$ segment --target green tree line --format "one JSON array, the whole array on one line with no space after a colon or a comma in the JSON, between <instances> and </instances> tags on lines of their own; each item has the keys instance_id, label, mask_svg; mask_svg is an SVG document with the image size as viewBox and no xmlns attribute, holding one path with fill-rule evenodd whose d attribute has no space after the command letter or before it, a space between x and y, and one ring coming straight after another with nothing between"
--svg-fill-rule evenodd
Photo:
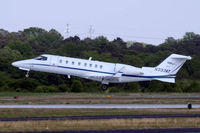
<instances>
[{"instance_id":1,"label":"green tree line","mask_svg":"<svg viewBox=\"0 0 200 133\"><path fill-rule=\"evenodd\" d=\"M94 60L106 61L115 63L117 62L132 65L137 67L148 66L152 67L156 66L172 53L174 53L193 56L191 61L187 61L178 73L175 84L165 83L158 81L144 82L117 84L111 84L110 92L118 92L122 91L133 92L200 92L200 35L192 32L188 32L180 39L175 39L172 37L168 37L165 42L157 46L138 42L130 41L125 42L125 41L118 37L110 42L105 36L100 36L93 39L89 38L81 39L77 36L63 38L61 34L54 29L47 31L43 29L35 27L31 27L22 31L14 32L9 32L3 29L0 29L0 91L36 92L99 92L103 91L100 89L101 83L75 77L68 79L67 76L33 71L30 72L30 78L25 78L25 72L11 66L11 62L19 60L33 58L42 54L50 54L74 57L83 58L87 59L92 56Z\"/></svg>"}]
</instances>

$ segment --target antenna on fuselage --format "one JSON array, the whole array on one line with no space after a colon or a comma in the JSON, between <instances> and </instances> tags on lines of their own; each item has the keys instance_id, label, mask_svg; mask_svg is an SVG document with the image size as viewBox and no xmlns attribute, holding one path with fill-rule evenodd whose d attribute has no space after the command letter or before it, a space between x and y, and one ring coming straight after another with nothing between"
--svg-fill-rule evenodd
<instances>
[{"instance_id":1,"label":"antenna on fuselage","mask_svg":"<svg viewBox=\"0 0 200 133\"><path fill-rule=\"evenodd\" d=\"M91 61L92 57L89 57L89 61Z\"/></svg>"}]
</instances>

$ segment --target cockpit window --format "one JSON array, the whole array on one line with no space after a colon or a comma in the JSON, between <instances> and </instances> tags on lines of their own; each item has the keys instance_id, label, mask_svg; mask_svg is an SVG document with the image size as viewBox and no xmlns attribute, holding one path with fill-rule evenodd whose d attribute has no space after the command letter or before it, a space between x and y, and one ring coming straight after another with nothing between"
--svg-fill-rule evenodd
<instances>
[{"instance_id":1,"label":"cockpit window","mask_svg":"<svg viewBox=\"0 0 200 133\"><path fill-rule=\"evenodd\" d=\"M48 58L44 56L40 56L35 58L37 60L39 60L46 61L47 59Z\"/></svg>"}]
</instances>

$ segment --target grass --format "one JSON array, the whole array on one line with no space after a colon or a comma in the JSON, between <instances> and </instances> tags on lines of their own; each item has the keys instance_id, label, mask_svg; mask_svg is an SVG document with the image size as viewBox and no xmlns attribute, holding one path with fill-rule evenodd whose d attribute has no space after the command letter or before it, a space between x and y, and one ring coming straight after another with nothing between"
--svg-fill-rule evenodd
<instances>
[{"instance_id":1,"label":"grass","mask_svg":"<svg viewBox=\"0 0 200 133\"><path fill-rule=\"evenodd\" d=\"M151 118L145 119L147 118L143 119L112 119L106 120L102 119L94 120L70 120L50 121L39 121L11 122L0 122L0 131L38 131L51 130L56 131L61 130L59 131L66 130L103 130L112 129L110 130L119 129L139 129L143 128L143 129L164 128L198 128L200 125L200 119L198 118L163 118L159 119ZM47 130L47 126L48 124L48 128Z\"/></svg>"},{"instance_id":2,"label":"grass","mask_svg":"<svg viewBox=\"0 0 200 133\"><path fill-rule=\"evenodd\" d=\"M3 118L23 117L39 117L58 116L83 116L102 115L140 115L159 114L200 114L200 109L194 109L190 110L186 109L0 109L0 117Z\"/></svg>"},{"instance_id":3,"label":"grass","mask_svg":"<svg viewBox=\"0 0 200 133\"><path fill-rule=\"evenodd\" d=\"M43 96L60 95L72 95L70 94L75 95L107 95L111 94L109 95L122 96L132 96L130 95L137 96L143 96L147 95L151 96L149 95L158 96L168 96L166 95L173 96L189 96L187 95L195 96L199 96L200 93L176 93L160 92L157 93L153 92L138 93L136 92L137 93L121 92L115 93L99 92L94 92L86 93L88 92L76 93L63 93L59 92L55 93L40 93L24 92L26 93L20 92L11 92L7 91L9 92L0 92L0 97L11 96L17 96L15 95L22 96Z\"/></svg>"},{"instance_id":4,"label":"grass","mask_svg":"<svg viewBox=\"0 0 200 133\"><path fill-rule=\"evenodd\" d=\"M0 97L5 97L20 96L49 96L57 94L59 95L64 93L34 93L26 92L28 93L16 92L0 92Z\"/></svg>"},{"instance_id":5,"label":"grass","mask_svg":"<svg viewBox=\"0 0 200 133\"><path fill-rule=\"evenodd\" d=\"M200 104L200 98L176 98L176 96L199 96L199 93L27 93L7 92L1 92L0 95L0 104L186 104L190 102L194 104ZM14 100L13 96L19 96L19 98ZM111 95L111 98L106 97Z\"/></svg>"}]
</instances>

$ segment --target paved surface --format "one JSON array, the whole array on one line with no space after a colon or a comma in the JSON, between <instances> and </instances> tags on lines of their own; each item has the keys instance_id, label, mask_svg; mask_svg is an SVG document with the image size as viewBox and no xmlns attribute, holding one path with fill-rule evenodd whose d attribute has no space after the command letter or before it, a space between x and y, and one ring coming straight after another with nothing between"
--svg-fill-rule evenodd
<instances>
[{"instance_id":1,"label":"paved surface","mask_svg":"<svg viewBox=\"0 0 200 133\"><path fill-rule=\"evenodd\" d=\"M47 131L35 132L37 131L31 132L25 132L28 133L198 133L200 132L200 128L184 128L180 129L142 129L136 130L132 129L134 130L129 129L125 130L103 130L103 131L101 130L97 131L93 130L79 131ZM5 132L7 133L26 133L24 132ZM0 133L4 133L4 132L0 132Z\"/></svg>"},{"instance_id":2,"label":"paved surface","mask_svg":"<svg viewBox=\"0 0 200 133\"><path fill-rule=\"evenodd\" d=\"M137 109L154 108L187 108L187 105L185 104L65 104L57 105L59 104L53 105L49 104L51 105L0 105L0 108L65 108L72 109L70 108L81 109L107 109L111 108L126 109ZM200 108L200 104L194 104L193 103L192 108Z\"/></svg>"},{"instance_id":3,"label":"paved surface","mask_svg":"<svg viewBox=\"0 0 200 133\"><path fill-rule=\"evenodd\" d=\"M76 120L93 119L133 119L150 118L200 118L200 114L173 114L169 115L171 114L166 114L162 115L158 114L160 115L108 115L92 116L65 116L49 117L34 117L18 118L0 118L0 121L32 121L49 120Z\"/></svg>"},{"instance_id":4,"label":"paved surface","mask_svg":"<svg viewBox=\"0 0 200 133\"><path fill-rule=\"evenodd\" d=\"M140 98L145 99L200 99L200 96L168 96L170 95L164 96L159 96L155 95L149 96L150 95L146 95L144 96L134 96L134 99L142 99ZM130 96L126 96L125 98L130 98Z\"/></svg>"}]
</instances>

